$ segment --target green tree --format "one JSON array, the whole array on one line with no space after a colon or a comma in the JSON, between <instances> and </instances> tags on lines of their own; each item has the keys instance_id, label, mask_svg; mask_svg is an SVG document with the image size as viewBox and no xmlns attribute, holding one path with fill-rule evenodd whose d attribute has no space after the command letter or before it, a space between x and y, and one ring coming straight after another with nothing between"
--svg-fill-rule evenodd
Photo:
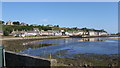
<instances>
[{"instance_id":1,"label":"green tree","mask_svg":"<svg viewBox=\"0 0 120 68\"><path fill-rule=\"evenodd\" d=\"M18 21L13 22L14 25L20 25L20 22Z\"/></svg>"},{"instance_id":2,"label":"green tree","mask_svg":"<svg viewBox=\"0 0 120 68\"><path fill-rule=\"evenodd\" d=\"M5 31L2 33L6 36L7 36L11 33L9 31Z\"/></svg>"},{"instance_id":3,"label":"green tree","mask_svg":"<svg viewBox=\"0 0 120 68\"><path fill-rule=\"evenodd\" d=\"M59 27L59 25L56 25L56 27Z\"/></svg>"},{"instance_id":4,"label":"green tree","mask_svg":"<svg viewBox=\"0 0 120 68\"><path fill-rule=\"evenodd\" d=\"M5 22L0 20L0 24L4 24Z\"/></svg>"}]
</instances>

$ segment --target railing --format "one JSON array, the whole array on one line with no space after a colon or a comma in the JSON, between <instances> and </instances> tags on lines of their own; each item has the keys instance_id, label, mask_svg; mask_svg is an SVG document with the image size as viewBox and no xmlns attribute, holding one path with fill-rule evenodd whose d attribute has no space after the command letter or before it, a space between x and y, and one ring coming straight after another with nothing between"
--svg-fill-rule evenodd
<instances>
[{"instance_id":1,"label":"railing","mask_svg":"<svg viewBox=\"0 0 120 68\"><path fill-rule=\"evenodd\" d=\"M5 51L3 47L3 46L0 45L0 67L5 67Z\"/></svg>"}]
</instances>

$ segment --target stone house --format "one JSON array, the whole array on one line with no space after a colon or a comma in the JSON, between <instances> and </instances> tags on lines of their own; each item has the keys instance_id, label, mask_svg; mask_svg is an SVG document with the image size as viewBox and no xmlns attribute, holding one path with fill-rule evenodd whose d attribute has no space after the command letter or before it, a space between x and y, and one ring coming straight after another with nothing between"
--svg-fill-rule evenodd
<instances>
[{"instance_id":1,"label":"stone house","mask_svg":"<svg viewBox=\"0 0 120 68\"><path fill-rule=\"evenodd\" d=\"M14 25L12 21L8 21L7 20L6 25Z\"/></svg>"}]
</instances>

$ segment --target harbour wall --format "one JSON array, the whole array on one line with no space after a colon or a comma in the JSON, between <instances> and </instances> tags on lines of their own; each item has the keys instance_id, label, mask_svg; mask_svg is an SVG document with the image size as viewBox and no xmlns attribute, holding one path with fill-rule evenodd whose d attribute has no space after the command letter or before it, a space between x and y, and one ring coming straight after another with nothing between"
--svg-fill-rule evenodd
<instances>
[{"instance_id":1,"label":"harbour wall","mask_svg":"<svg viewBox=\"0 0 120 68\"><path fill-rule=\"evenodd\" d=\"M29 66L36 66L34 67L45 66L51 68L51 66L56 66L57 65L57 61L54 59L47 59L35 56L32 56L24 54L20 54L8 51L5 52L5 57L6 67L11 67L11 66L15 67L15 66L19 67L23 66L22 67L26 66L24 67Z\"/></svg>"}]
</instances>

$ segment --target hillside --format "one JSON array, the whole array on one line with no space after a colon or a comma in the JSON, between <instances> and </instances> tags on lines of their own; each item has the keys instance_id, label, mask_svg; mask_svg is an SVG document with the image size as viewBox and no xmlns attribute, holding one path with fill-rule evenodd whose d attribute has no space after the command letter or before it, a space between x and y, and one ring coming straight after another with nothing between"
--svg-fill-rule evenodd
<instances>
[{"instance_id":1,"label":"hillside","mask_svg":"<svg viewBox=\"0 0 120 68\"><path fill-rule=\"evenodd\" d=\"M76 31L80 30L87 31L92 31L103 32L107 32L103 30L98 30L85 28L80 29L78 28L66 28L56 27L42 26L31 26L33 25L28 26L14 25L2 25L2 27L4 35L9 35L13 30L18 31L16 30L21 31L23 30L28 31L32 31L34 27L35 28L38 28L40 30L45 30L43 31L52 30L59 30L72 31Z\"/></svg>"}]
</instances>

